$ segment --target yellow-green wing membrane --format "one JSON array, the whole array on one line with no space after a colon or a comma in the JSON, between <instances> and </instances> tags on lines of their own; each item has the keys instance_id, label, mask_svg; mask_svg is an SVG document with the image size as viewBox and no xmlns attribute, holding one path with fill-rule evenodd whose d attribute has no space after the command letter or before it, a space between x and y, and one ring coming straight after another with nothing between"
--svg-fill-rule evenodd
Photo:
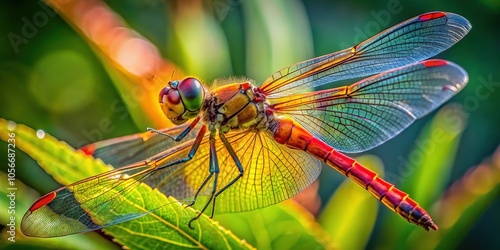
<instances>
[{"instance_id":1,"label":"yellow-green wing membrane","mask_svg":"<svg viewBox=\"0 0 500 250\"><path fill-rule=\"evenodd\" d=\"M225 136L241 162L244 173L242 177L223 192L217 197L215 210L221 212L235 212L251 210L275 204L292 197L305 188L317 178L321 170L321 165L319 161L303 151L293 150L275 142L272 136L264 131L247 130L230 132ZM157 188L165 194L174 196L178 199L190 201L209 175L209 147L208 138L204 138L193 160L163 170L145 181L150 185ZM216 143L216 149L220 171L215 185L214 175L200 191L200 196L210 196L216 184L216 192L226 186L239 175L239 171L223 142L219 138ZM184 149L173 154L168 161L186 157L189 149Z\"/></svg>"}]
</instances>

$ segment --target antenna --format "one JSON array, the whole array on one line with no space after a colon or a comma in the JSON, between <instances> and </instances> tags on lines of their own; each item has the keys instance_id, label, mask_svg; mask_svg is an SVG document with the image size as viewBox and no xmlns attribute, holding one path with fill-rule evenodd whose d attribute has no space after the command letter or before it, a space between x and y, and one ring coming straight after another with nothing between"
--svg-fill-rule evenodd
<instances>
[{"instance_id":1,"label":"antenna","mask_svg":"<svg viewBox=\"0 0 500 250\"><path fill-rule=\"evenodd\" d=\"M155 74L154 73L152 77L156 79L162 84L164 85L162 86L166 86L167 84ZM171 76L171 78L169 82L173 80L176 69L173 69Z\"/></svg>"},{"instance_id":2,"label":"antenna","mask_svg":"<svg viewBox=\"0 0 500 250\"><path fill-rule=\"evenodd\" d=\"M173 80L175 72L175 67L172 72L171 79L172 80Z\"/></svg>"},{"instance_id":3,"label":"antenna","mask_svg":"<svg viewBox=\"0 0 500 250\"><path fill-rule=\"evenodd\" d=\"M162 85L163 83L163 86L167 86L166 85L156 74L153 74L153 78L157 79Z\"/></svg>"}]
</instances>

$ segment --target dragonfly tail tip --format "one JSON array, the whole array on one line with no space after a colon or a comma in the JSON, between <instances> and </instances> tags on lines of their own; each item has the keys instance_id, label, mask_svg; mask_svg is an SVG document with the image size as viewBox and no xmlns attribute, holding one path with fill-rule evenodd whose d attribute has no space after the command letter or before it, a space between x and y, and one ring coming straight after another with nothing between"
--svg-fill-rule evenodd
<instances>
[{"instance_id":1,"label":"dragonfly tail tip","mask_svg":"<svg viewBox=\"0 0 500 250\"><path fill-rule=\"evenodd\" d=\"M422 226L427 230L425 231L429 231L429 229L431 229L435 231L439 230L438 229L438 226L431 220L429 221L423 225Z\"/></svg>"}]
</instances>

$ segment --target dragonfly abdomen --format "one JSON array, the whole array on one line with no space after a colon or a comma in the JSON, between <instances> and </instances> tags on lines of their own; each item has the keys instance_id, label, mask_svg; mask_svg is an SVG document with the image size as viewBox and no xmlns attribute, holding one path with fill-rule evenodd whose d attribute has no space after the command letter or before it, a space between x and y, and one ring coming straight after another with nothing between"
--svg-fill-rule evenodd
<instances>
[{"instance_id":1,"label":"dragonfly abdomen","mask_svg":"<svg viewBox=\"0 0 500 250\"><path fill-rule=\"evenodd\" d=\"M334 149L332 149L325 161L328 164L351 179L359 185L367 190L390 209L397 213L410 222L421 226L427 230L430 228L437 230L437 226L433 222L429 214L416 202L410 198L408 194L398 189L392 184L379 177L376 173L364 167L353 159L342 154Z\"/></svg>"},{"instance_id":2,"label":"dragonfly abdomen","mask_svg":"<svg viewBox=\"0 0 500 250\"><path fill-rule=\"evenodd\" d=\"M328 164L330 166L343 174L368 191L390 209L409 221L410 222L421 226L427 230L431 228L437 231L437 227L432 220L429 214L404 192L398 189L392 184L382 179L374 172L366 168L351 158L344 155L314 136L290 118L280 118L275 122L271 128L274 133L274 138L277 142L285 145L291 148L303 150Z\"/></svg>"}]
</instances>

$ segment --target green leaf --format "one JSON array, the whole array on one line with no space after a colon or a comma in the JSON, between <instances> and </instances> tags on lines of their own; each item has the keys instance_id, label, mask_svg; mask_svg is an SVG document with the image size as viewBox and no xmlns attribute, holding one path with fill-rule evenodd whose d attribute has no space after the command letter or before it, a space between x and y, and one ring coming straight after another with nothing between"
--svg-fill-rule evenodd
<instances>
[{"instance_id":1,"label":"green leaf","mask_svg":"<svg viewBox=\"0 0 500 250\"><path fill-rule=\"evenodd\" d=\"M175 11L170 12L172 23L172 35L175 36L175 40L177 47L169 49L175 51L184 63L184 67L187 73L198 76L205 80L205 84L210 83L214 78L231 75L231 62L227 40L221 26L216 18L207 12L205 6L198 4L180 4L175 7ZM189 19L189 22L184 21Z\"/></svg>"},{"instance_id":2,"label":"green leaf","mask_svg":"<svg viewBox=\"0 0 500 250\"><path fill-rule=\"evenodd\" d=\"M416 141L416 146L409 156L408 162L414 169L407 180L400 184L402 189L411 192L411 196L419 202L421 206L428 207L434 202L443 191L450 176L457 149L459 144L460 136L466 124L467 114L463 111L461 107L452 104L444 107L438 111L435 117ZM423 158L416 157L412 157L416 154L420 154Z\"/></svg>"},{"instance_id":3,"label":"green leaf","mask_svg":"<svg viewBox=\"0 0 500 250\"><path fill-rule=\"evenodd\" d=\"M90 233L50 239L44 239L28 237L23 236L19 229L19 225L21 221L23 213L28 210L29 206L40 196L28 187L18 180L10 179L5 172L0 172L0 180L12 180L12 186L10 181L0 181L0 212L0 224L6 226L2 233L2 238L0 241L1 245L14 244L7 239L15 235L14 239L17 247L40 246L44 246L45 248L60 249L120 249L117 245L106 240L96 233ZM9 224L14 224L15 233L10 233L11 229ZM11 222L12 216L15 222ZM22 166L16 166L17 169Z\"/></svg>"},{"instance_id":4,"label":"green leaf","mask_svg":"<svg viewBox=\"0 0 500 250\"><path fill-rule=\"evenodd\" d=\"M240 237L244 238L251 244L260 250L269 249L328 249L332 248L332 243L327 234L315 220L311 214L295 202L290 200L278 204L261 209L242 213L216 215L216 218L220 223Z\"/></svg>"},{"instance_id":5,"label":"green leaf","mask_svg":"<svg viewBox=\"0 0 500 250\"><path fill-rule=\"evenodd\" d=\"M188 227L188 223L197 213L194 209L184 207L174 199L166 197L143 183L125 196L123 209L133 206L148 212L148 208L161 208L153 211L147 215L131 221L105 228L104 232L114 237L117 242L133 249L146 249L162 247L169 248L234 249L248 249L253 248L245 242L237 238L230 232L222 227L216 222L203 215L192 225L196 228L193 230ZM0 137L7 142L9 133L15 133L16 146L31 156L51 175L62 184L66 185L78 180L103 172L111 168L100 161L91 158L48 135L40 139L33 130L23 125L18 125L0 118Z\"/></svg>"},{"instance_id":6,"label":"green leaf","mask_svg":"<svg viewBox=\"0 0 500 250\"><path fill-rule=\"evenodd\" d=\"M289 65L312 57L313 53L312 39L311 32L307 15L301 2L296 0L280 1L242 1L247 42L247 74L258 82L263 82L269 75L278 70Z\"/></svg>"},{"instance_id":7,"label":"green leaf","mask_svg":"<svg viewBox=\"0 0 500 250\"><path fill-rule=\"evenodd\" d=\"M339 249L362 249L366 247L376 220L378 208L380 204L378 200L374 198L371 194L349 179L346 179L335 192L326 205L319 218L319 222L329 234L333 241ZM362 165L383 176L383 166L380 160L374 156L362 156L355 159Z\"/></svg>"}]
</instances>

